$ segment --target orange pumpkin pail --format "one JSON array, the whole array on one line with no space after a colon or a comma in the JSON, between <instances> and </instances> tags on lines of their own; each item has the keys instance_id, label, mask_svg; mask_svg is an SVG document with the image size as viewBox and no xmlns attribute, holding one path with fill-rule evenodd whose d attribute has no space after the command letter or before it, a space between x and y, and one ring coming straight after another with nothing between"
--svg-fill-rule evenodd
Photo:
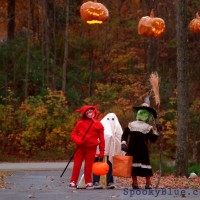
<instances>
[{"instance_id":1,"label":"orange pumpkin pail","mask_svg":"<svg viewBox=\"0 0 200 200\"><path fill-rule=\"evenodd\" d=\"M109 165L105 162L96 162L94 163L93 164L92 171L95 175L99 175L98 176L107 174L109 170Z\"/></svg>"}]
</instances>

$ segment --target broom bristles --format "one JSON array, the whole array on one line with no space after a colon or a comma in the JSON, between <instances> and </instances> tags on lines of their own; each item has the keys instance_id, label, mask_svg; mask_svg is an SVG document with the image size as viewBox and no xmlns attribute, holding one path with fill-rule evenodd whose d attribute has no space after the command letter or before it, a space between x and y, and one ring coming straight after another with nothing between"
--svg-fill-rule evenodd
<instances>
[{"instance_id":1,"label":"broom bristles","mask_svg":"<svg viewBox=\"0 0 200 200\"><path fill-rule=\"evenodd\" d=\"M159 78L157 72L153 72L155 73L151 73L150 77L150 81L152 89L152 90L154 93L154 97L156 105L159 106L160 104L159 88Z\"/></svg>"}]
</instances>

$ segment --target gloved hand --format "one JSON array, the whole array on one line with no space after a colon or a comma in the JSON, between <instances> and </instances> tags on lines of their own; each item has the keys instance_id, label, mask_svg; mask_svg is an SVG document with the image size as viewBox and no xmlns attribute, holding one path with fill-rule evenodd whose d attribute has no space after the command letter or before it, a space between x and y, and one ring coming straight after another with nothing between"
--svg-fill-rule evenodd
<instances>
[{"instance_id":1,"label":"gloved hand","mask_svg":"<svg viewBox=\"0 0 200 200\"><path fill-rule=\"evenodd\" d=\"M161 132L162 130L162 124L160 122L156 124L156 128L158 132Z\"/></svg>"},{"instance_id":2,"label":"gloved hand","mask_svg":"<svg viewBox=\"0 0 200 200\"><path fill-rule=\"evenodd\" d=\"M104 156L104 152L101 152L98 154L95 155L99 157L99 158L103 158Z\"/></svg>"},{"instance_id":3,"label":"gloved hand","mask_svg":"<svg viewBox=\"0 0 200 200\"><path fill-rule=\"evenodd\" d=\"M83 142L82 138L77 138L75 142L77 145L82 145L83 143Z\"/></svg>"},{"instance_id":4,"label":"gloved hand","mask_svg":"<svg viewBox=\"0 0 200 200\"><path fill-rule=\"evenodd\" d=\"M127 152L127 148L128 148L126 144L122 143L124 144L121 144L121 150Z\"/></svg>"}]
</instances>

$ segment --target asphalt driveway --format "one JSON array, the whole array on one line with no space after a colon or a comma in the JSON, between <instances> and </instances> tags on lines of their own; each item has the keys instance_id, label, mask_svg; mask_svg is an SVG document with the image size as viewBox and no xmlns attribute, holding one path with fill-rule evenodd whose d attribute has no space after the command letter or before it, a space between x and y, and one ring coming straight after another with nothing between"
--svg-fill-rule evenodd
<instances>
[{"instance_id":1,"label":"asphalt driveway","mask_svg":"<svg viewBox=\"0 0 200 200\"><path fill-rule=\"evenodd\" d=\"M67 163L61 163L0 163L0 171L10 171L13 175L8 177L5 179L6 185L6 189L0 189L0 200L24 200L28 199L47 200L64 200L68 199L73 200L94 200L98 199L107 200L120 200L124 199L126 200L131 199L144 200L161 199L159 200L184 199L199 200L200 194L200 190L188 190L178 189L174 190L170 189L144 190L133 190L130 188L120 188L112 190L106 189L100 189L92 190L80 189L72 190L67 187L71 173L73 163L72 162L61 179L60 176Z\"/></svg>"}]
</instances>

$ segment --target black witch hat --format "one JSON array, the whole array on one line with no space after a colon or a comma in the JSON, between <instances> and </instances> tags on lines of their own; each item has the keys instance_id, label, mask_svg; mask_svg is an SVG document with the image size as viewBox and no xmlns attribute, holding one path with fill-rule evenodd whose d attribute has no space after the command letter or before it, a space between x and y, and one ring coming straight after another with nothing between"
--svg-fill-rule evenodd
<instances>
[{"instance_id":1,"label":"black witch hat","mask_svg":"<svg viewBox=\"0 0 200 200\"><path fill-rule=\"evenodd\" d=\"M146 110L152 114L155 119L157 118L157 114L156 110L151 107L150 108L150 104L149 97L146 97L144 101L146 101L139 106L133 106L133 111L134 109L137 113L138 110L143 110L141 109Z\"/></svg>"}]
</instances>

